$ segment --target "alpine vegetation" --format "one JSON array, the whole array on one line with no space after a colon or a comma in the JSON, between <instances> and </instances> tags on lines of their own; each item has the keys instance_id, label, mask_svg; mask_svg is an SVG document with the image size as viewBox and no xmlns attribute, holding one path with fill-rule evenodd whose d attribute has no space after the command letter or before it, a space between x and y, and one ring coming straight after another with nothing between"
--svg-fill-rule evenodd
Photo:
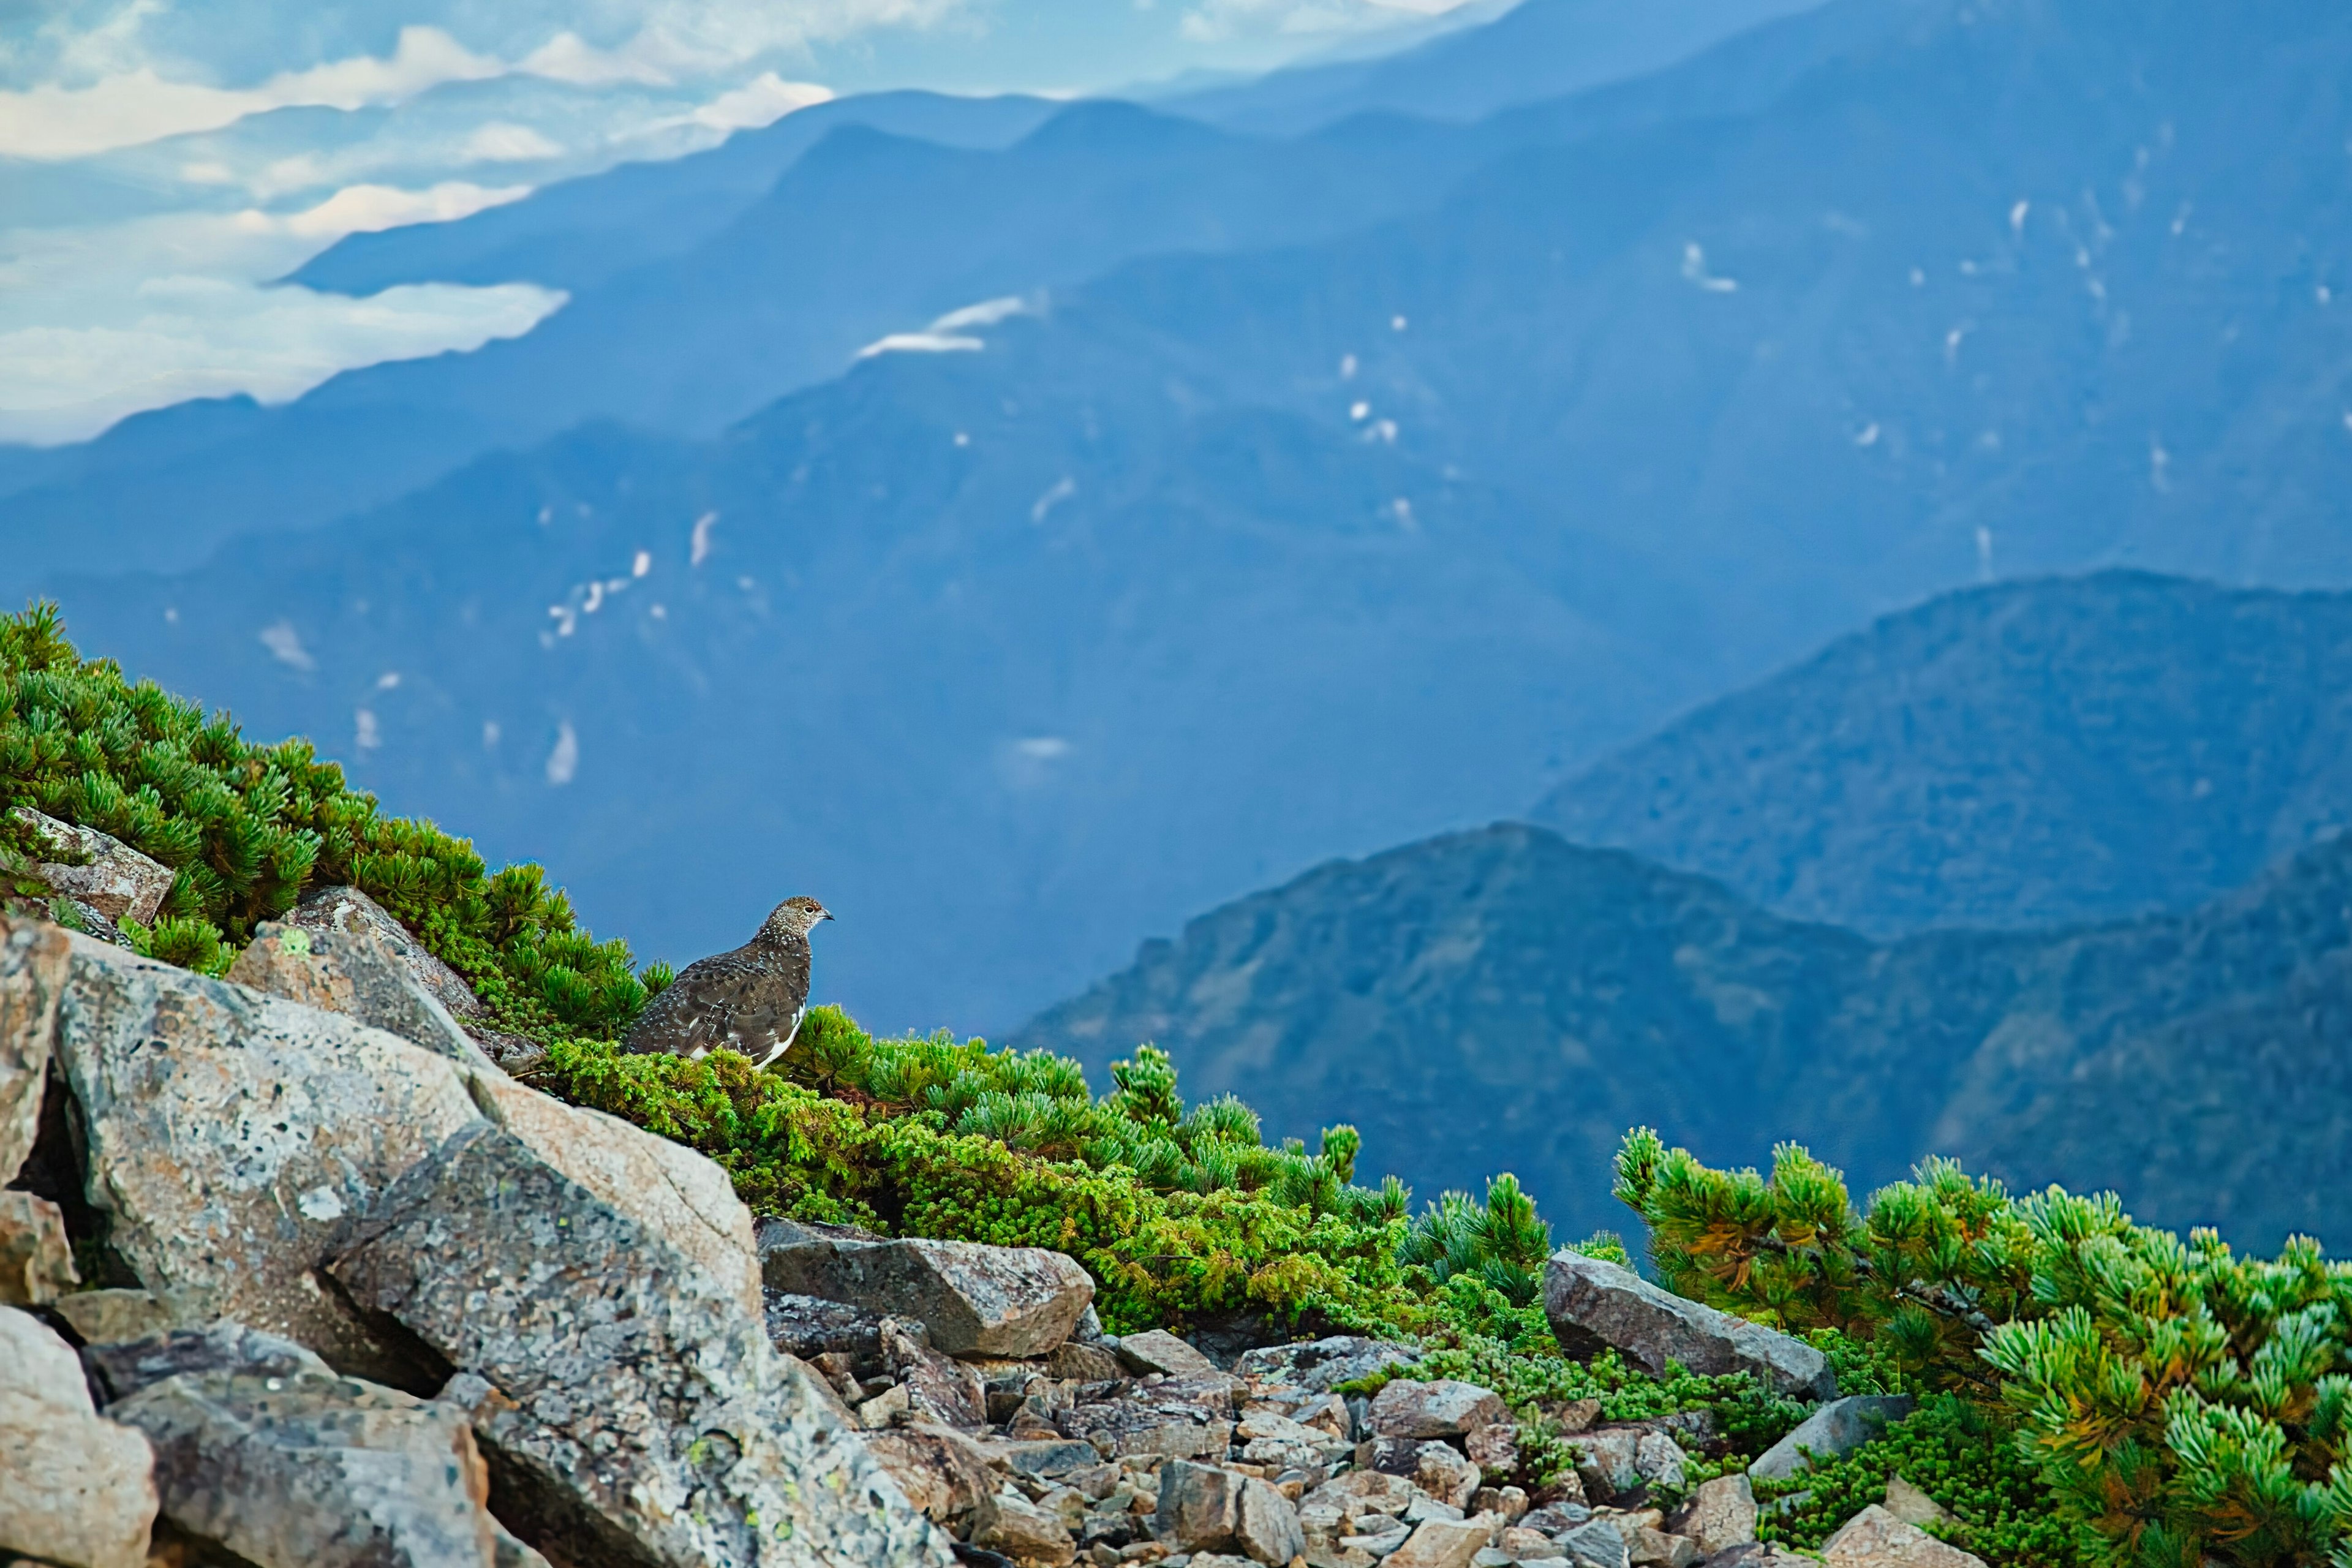
<instances>
[{"instance_id":1,"label":"alpine vegetation","mask_svg":"<svg viewBox=\"0 0 2352 1568\"><path fill-rule=\"evenodd\" d=\"M1272 1142L1233 1097L1187 1102L1175 1059L1138 1043L1098 1095L1075 1061L946 1034L879 1038L807 996L809 908L795 911L796 971L718 975L752 992L758 1028L647 1035L695 985L583 931L539 867L488 870L463 840L382 813L301 741L257 746L230 722L77 654L47 607L0 623L0 788L8 908L0 950L0 1548L52 1563L457 1563L1165 1564L1177 1568L1753 1563L2237 1566L2352 1562L2352 1270L2299 1239L2268 1260L2134 1225L2114 1194L2012 1194L1939 1162L1855 1205L1838 1172L1786 1145L1769 1173L1715 1170L1636 1129L1619 1155L1617 1194L1648 1237L1649 1279L1612 1235L1563 1247L1510 1173L1420 1206L1396 1179L1369 1182L1362 1138L1336 1106L1317 1143Z\"/></svg>"}]
</instances>

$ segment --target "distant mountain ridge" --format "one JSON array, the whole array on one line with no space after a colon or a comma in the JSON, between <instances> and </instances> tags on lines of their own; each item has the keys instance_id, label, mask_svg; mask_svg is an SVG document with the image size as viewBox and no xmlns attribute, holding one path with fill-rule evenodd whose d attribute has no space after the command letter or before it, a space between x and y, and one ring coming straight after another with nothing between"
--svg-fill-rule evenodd
<instances>
[{"instance_id":1,"label":"distant mountain ridge","mask_svg":"<svg viewBox=\"0 0 2352 1568\"><path fill-rule=\"evenodd\" d=\"M1937 925L2033 926L2189 908L2250 881L2268 866L2352 822L2352 594L2272 594L2118 571L2084 578L2029 581L1956 593L1878 622L1763 684L1719 699L1567 782L1537 805L1530 818L1579 843L1624 848L1715 879L1789 918L1833 921L1881 938Z\"/></svg>"},{"instance_id":2,"label":"distant mountain ridge","mask_svg":"<svg viewBox=\"0 0 2352 1568\"><path fill-rule=\"evenodd\" d=\"M1711 883L1615 851L1577 848L1541 828L1505 824L1328 867L1191 921L1178 942L1148 943L1132 967L1034 1020L1012 1043L1074 1053L1096 1067L1150 1039L1172 1052L1192 1096L1234 1091L1258 1107L1274 1132L1311 1137L1324 1108L1345 1103L1365 1133L1365 1169L1400 1173L1429 1196L1441 1187L1475 1188L1506 1157L1558 1222L1571 1229L1608 1224L1606 1163L1626 1128L1647 1123L1714 1163L1763 1163L1769 1138L1792 1138L1848 1172L1857 1193L1899 1176L1921 1156L1947 1153L2017 1184L2122 1190L2142 1220L2175 1226L2212 1224L2239 1245L2271 1248L2290 1230L2336 1237L2352 1220L2352 837L2333 837L2239 892L2186 914L2053 932L1938 931L1878 946L1847 931L1778 919Z\"/></svg>"}]
</instances>

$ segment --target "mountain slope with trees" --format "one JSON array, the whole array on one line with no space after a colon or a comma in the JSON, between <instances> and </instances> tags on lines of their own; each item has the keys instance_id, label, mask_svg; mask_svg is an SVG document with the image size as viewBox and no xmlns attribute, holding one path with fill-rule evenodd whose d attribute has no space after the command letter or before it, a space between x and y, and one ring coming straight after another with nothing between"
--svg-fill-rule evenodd
<instances>
[{"instance_id":1,"label":"mountain slope with trees","mask_svg":"<svg viewBox=\"0 0 2352 1568\"><path fill-rule=\"evenodd\" d=\"M1531 818L1579 843L1614 847L1719 880L1748 899L1791 918L1833 921L1881 938L1937 925L2029 926L2189 908L2246 883L2264 868L2352 820L2352 595L2265 593L2128 572L1961 591L1880 621L1764 683L1717 700L1568 781L1536 806Z\"/></svg>"},{"instance_id":2,"label":"mountain slope with trees","mask_svg":"<svg viewBox=\"0 0 2352 1568\"><path fill-rule=\"evenodd\" d=\"M2336 837L2191 913L2042 932L1933 931L1891 943L1770 915L1714 883L1613 850L1580 848L1538 827L1505 824L1328 867L1191 921L1178 941L1148 942L1133 966L1029 1025L1015 1040L1099 1062L1149 1039L1175 1054L1198 1087L1248 1098L1281 1132L1305 1129L1317 1106L1345 1100L1376 1155L1419 1189L1475 1185L1503 1148L1528 1187L1572 1227L1608 1220L1596 1196L1623 1128L1644 1123L1715 1163L1761 1162L1769 1138L1794 1138L1867 1186L1895 1179L1927 1154L1951 1155L2018 1185L2122 1190L2143 1219L2179 1227L2212 1224L2241 1244L2269 1247L2293 1230L2334 1237L2352 1220L2352 837Z\"/></svg>"}]
</instances>

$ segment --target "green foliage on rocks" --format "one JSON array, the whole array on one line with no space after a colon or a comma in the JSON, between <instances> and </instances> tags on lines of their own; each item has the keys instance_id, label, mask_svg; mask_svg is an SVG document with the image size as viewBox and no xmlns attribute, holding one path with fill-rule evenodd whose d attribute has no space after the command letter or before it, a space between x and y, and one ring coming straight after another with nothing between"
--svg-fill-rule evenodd
<instances>
[{"instance_id":1,"label":"green foliage on rocks","mask_svg":"<svg viewBox=\"0 0 2352 1568\"><path fill-rule=\"evenodd\" d=\"M1954 1513L1958 1522L1931 1531L1989 1563L2010 1568L2074 1568L2098 1560L2087 1533L2058 1515L2050 1488L2009 1440L2009 1429L1983 1410L1952 1395L1933 1395L1914 1415L1854 1452L1782 1479L1757 1482L1759 1500L1773 1507L1759 1529L1762 1539L1815 1551L1860 1509L1883 1500L1890 1479L1899 1476Z\"/></svg>"},{"instance_id":2,"label":"green foliage on rocks","mask_svg":"<svg viewBox=\"0 0 2352 1568\"><path fill-rule=\"evenodd\" d=\"M223 973L259 922L284 914L308 889L354 884L383 905L470 982L500 1027L536 1037L569 1031L609 1036L626 1026L646 996L624 942L597 943L577 927L567 902L534 865L489 873L470 846L424 822L382 816L373 796L348 789L340 768L298 739L266 747L247 742L228 717L170 696L151 681L128 682L113 661L83 659L68 639L53 605L0 619L0 815L20 805L110 834L175 872L154 925L124 929L140 952L206 973ZM10 822L0 832L0 869L21 882L31 844L23 827Z\"/></svg>"},{"instance_id":3,"label":"green foliage on rocks","mask_svg":"<svg viewBox=\"0 0 2352 1568\"><path fill-rule=\"evenodd\" d=\"M1939 1161L1873 1195L1865 1214L1853 1208L1841 1176L1790 1145L1777 1151L1773 1173L1713 1170L1643 1129L1629 1134L1618 1162L1618 1194L1650 1224L1659 1276L1680 1293L1790 1328L1824 1327L1884 1346L1896 1363L1928 1387L1966 1396L2045 1488L2057 1519L2101 1541L2100 1560L2146 1568L2194 1568L2210 1556L2238 1564L2352 1563L2352 1265L2327 1262L2314 1241L2293 1238L2276 1259L2240 1258L2210 1231L2181 1237L2133 1223L2113 1194L2082 1197L2054 1189L2021 1197Z\"/></svg>"}]
</instances>

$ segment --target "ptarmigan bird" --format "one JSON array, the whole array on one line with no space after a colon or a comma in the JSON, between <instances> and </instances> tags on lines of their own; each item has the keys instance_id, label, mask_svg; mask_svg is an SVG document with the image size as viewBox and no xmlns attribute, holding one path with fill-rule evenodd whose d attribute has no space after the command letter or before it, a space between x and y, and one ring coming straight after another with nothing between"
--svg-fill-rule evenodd
<instances>
[{"instance_id":1,"label":"ptarmigan bird","mask_svg":"<svg viewBox=\"0 0 2352 1568\"><path fill-rule=\"evenodd\" d=\"M692 963L646 1006L623 1045L625 1052L677 1054L698 1059L716 1047L732 1048L764 1068L790 1048L804 1017L811 984L812 952L809 936L816 923L834 918L814 898L793 897L777 907L746 945Z\"/></svg>"}]
</instances>

